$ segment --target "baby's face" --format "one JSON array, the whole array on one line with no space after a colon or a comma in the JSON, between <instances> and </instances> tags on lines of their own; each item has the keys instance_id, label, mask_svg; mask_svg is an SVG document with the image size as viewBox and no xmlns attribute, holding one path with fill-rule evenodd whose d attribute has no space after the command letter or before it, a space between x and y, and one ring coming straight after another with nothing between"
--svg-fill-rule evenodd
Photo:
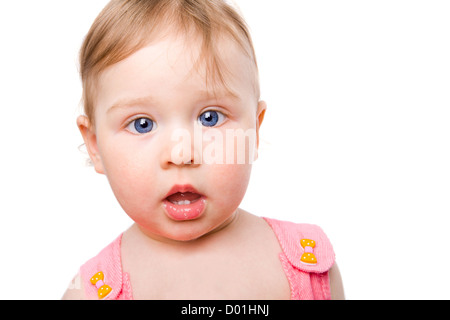
<instances>
[{"instance_id":1,"label":"baby's face","mask_svg":"<svg viewBox=\"0 0 450 320\"><path fill-rule=\"evenodd\" d=\"M100 75L95 102L95 127L87 146L97 171L106 174L115 195L124 210L147 235L157 238L187 241L198 238L224 225L230 221L244 196L249 180L254 150L257 146L257 133L264 114L265 104L257 101L254 88L254 70L251 62L242 50L230 41L223 41L221 55L231 75L225 79L234 96L224 89L213 92L207 90L205 71L194 66L200 46L181 37L170 36L153 42L124 60L108 68ZM242 137L248 143L242 143Z\"/></svg>"}]
</instances>

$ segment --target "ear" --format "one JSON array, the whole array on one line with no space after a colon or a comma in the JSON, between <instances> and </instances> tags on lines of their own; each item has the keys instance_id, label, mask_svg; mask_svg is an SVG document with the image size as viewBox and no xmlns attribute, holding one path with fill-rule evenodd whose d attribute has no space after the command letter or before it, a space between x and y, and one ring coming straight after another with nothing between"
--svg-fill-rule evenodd
<instances>
[{"instance_id":1,"label":"ear","mask_svg":"<svg viewBox=\"0 0 450 320\"><path fill-rule=\"evenodd\" d=\"M256 133L257 142L256 146L255 161L258 157L259 141L259 130L262 123L264 119L265 114L267 107L267 105L265 101L259 101L258 103L257 110L257 114Z\"/></svg>"},{"instance_id":2,"label":"ear","mask_svg":"<svg viewBox=\"0 0 450 320\"><path fill-rule=\"evenodd\" d=\"M259 130L259 128L261 125L264 119L264 117L267 107L267 105L265 101L259 101L257 111L257 116L258 120L257 125L257 130Z\"/></svg>"},{"instance_id":3,"label":"ear","mask_svg":"<svg viewBox=\"0 0 450 320\"><path fill-rule=\"evenodd\" d=\"M97 144L97 136L94 128L91 124L89 120L86 116L79 116L77 119L77 125L79 129L84 141L90 158L93 164L96 171L101 174L104 174L104 170Z\"/></svg>"}]
</instances>

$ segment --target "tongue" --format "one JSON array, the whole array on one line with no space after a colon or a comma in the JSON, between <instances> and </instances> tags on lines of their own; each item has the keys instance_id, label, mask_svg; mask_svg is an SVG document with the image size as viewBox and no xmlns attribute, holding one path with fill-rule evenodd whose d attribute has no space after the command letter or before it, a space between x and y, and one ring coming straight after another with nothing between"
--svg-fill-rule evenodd
<instances>
[{"instance_id":1,"label":"tongue","mask_svg":"<svg viewBox=\"0 0 450 320\"><path fill-rule=\"evenodd\" d=\"M198 199L202 196L198 195L200 194L188 192L184 193L177 192L166 199L172 202L176 202L184 200L193 201Z\"/></svg>"}]
</instances>

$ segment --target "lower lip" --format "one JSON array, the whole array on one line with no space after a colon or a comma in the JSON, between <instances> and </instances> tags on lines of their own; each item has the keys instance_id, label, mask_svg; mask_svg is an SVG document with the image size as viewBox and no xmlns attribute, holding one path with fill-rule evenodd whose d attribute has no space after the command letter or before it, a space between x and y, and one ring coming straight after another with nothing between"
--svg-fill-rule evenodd
<instances>
[{"instance_id":1,"label":"lower lip","mask_svg":"<svg viewBox=\"0 0 450 320\"><path fill-rule=\"evenodd\" d=\"M178 205L166 200L163 202L165 210L169 217L177 221L182 221L193 220L198 218L202 215L205 208L206 201L204 197L202 197L195 201L189 204L183 205Z\"/></svg>"}]
</instances>

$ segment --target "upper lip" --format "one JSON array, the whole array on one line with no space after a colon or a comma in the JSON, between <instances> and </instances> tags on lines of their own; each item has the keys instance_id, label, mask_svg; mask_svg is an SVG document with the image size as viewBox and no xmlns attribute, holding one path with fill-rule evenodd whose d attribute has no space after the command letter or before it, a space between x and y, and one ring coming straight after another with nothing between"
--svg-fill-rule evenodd
<instances>
[{"instance_id":1,"label":"upper lip","mask_svg":"<svg viewBox=\"0 0 450 320\"><path fill-rule=\"evenodd\" d=\"M186 193L188 192L200 194L192 185L186 184L184 185L174 185L167 194L166 197L167 198L172 195L179 192L182 193Z\"/></svg>"}]
</instances>

